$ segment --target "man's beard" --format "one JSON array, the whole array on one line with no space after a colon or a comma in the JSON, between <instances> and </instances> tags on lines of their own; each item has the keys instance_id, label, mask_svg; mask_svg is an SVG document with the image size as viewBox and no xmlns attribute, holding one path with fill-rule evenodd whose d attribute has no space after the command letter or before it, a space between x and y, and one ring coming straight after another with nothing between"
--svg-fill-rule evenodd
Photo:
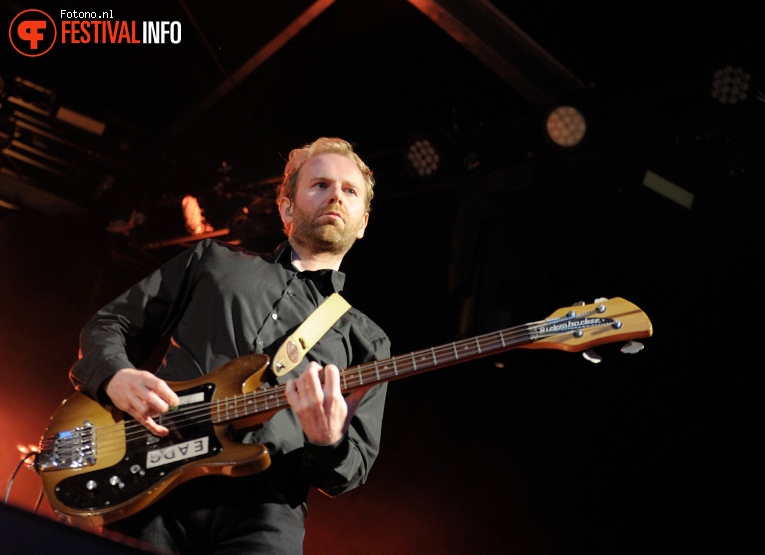
<instances>
[{"instance_id":1,"label":"man's beard","mask_svg":"<svg viewBox=\"0 0 765 555\"><path fill-rule=\"evenodd\" d=\"M324 224L317 224L316 219L320 216L307 213L293 204L293 219L290 237L298 243L320 253L343 254L349 251L356 239L356 234L362 223L361 220L354 222L349 220L346 212L335 206L331 206L323 210L322 214L328 212L336 212L344 215L345 225L341 226L333 222L328 222Z\"/></svg>"}]
</instances>

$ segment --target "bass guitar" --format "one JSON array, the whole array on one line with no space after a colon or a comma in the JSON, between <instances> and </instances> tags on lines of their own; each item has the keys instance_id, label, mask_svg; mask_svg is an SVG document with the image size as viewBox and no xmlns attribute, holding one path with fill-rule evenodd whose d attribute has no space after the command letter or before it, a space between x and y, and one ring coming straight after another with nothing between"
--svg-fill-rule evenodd
<instances>
[{"instance_id":1,"label":"bass guitar","mask_svg":"<svg viewBox=\"0 0 765 555\"><path fill-rule=\"evenodd\" d=\"M243 444L231 438L231 428L245 419L248 425L263 423L288 406L283 385L270 386L262 378L271 361L264 354L251 354L233 360L207 375L188 381L168 383L182 401L178 409L160 415L158 421L172 431L168 437L157 437L126 414L114 408L106 408L79 391L64 400L54 413L41 439L35 467L42 480L43 491L57 515L70 524L98 527L132 515L149 506L178 485L203 475L244 476L265 470L271 464L267 447L257 444ZM531 349L554 349L572 352L586 351L597 345L622 341L631 342L634 352L643 347L631 340L652 336L651 321L637 306L621 298L599 300L592 304L560 309L543 320L386 359L347 368L341 371L341 389L346 392L365 386L406 377L518 348Z\"/></svg>"}]
</instances>

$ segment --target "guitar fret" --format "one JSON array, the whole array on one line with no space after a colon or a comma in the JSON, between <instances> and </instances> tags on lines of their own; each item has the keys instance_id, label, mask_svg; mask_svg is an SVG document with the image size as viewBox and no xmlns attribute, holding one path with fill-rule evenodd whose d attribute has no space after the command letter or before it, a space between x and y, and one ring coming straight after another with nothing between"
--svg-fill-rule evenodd
<instances>
[{"instance_id":1,"label":"guitar fret","mask_svg":"<svg viewBox=\"0 0 765 555\"><path fill-rule=\"evenodd\" d=\"M358 379L359 385L363 385L364 383L363 376L361 370L361 366L358 366L357 369Z\"/></svg>"},{"instance_id":2,"label":"guitar fret","mask_svg":"<svg viewBox=\"0 0 765 555\"><path fill-rule=\"evenodd\" d=\"M432 346L430 349L433 362L434 365L438 365L437 359L436 355L435 350Z\"/></svg>"},{"instance_id":3,"label":"guitar fret","mask_svg":"<svg viewBox=\"0 0 765 555\"><path fill-rule=\"evenodd\" d=\"M481 351L480 341L478 337L475 337L475 341L477 348L478 353L479 353L480 355Z\"/></svg>"},{"instance_id":4,"label":"guitar fret","mask_svg":"<svg viewBox=\"0 0 765 555\"><path fill-rule=\"evenodd\" d=\"M380 381L380 376L378 364L378 361L375 360L374 363L375 373L377 381Z\"/></svg>"}]
</instances>

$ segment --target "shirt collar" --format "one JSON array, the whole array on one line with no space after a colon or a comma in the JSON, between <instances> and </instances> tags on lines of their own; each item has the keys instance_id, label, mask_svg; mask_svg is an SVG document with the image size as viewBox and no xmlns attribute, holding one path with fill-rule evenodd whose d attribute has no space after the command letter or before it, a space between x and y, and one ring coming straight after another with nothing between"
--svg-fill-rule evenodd
<instances>
[{"instance_id":1,"label":"shirt collar","mask_svg":"<svg viewBox=\"0 0 765 555\"><path fill-rule=\"evenodd\" d=\"M299 276L316 282L320 282L322 285L331 287L332 291L337 292L343 291L346 276L344 272L328 269L312 271L305 271L301 272L296 270L291 262L292 246L286 240L278 246L274 252L274 260L279 263L285 268L292 271L297 271Z\"/></svg>"}]
</instances>

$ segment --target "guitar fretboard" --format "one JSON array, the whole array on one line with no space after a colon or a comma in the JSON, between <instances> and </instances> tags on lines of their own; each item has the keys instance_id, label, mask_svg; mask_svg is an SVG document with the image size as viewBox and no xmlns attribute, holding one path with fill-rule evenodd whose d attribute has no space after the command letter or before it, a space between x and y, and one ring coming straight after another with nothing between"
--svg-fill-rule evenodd
<instances>
[{"instance_id":1,"label":"guitar fretboard","mask_svg":"<svg viewBox=\"0 0 765 555\"><path fill-rule=\"evenodd\" d=\"M530 324L519 326L405 354L378 361L361 364L344 369L340 373L342 391L346 392L362 387L390 381L495 354L518 347L531 341ZM219 423L281 409L288 405L283 384L231 398L215 401L213 409L213 422Z\"/></svg>"}]
</instances>

